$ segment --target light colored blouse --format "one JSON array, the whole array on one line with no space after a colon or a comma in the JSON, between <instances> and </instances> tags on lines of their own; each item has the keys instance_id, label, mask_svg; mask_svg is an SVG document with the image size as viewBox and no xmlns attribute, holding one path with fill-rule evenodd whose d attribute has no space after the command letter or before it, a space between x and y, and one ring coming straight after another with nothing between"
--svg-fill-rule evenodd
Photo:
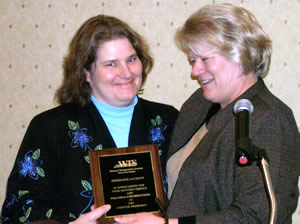
<instances>
[{"instance_id":1,"label":"light colored blouse","mask_svg":"<svg viewBox=\"0 0 300 224\"><path fill-rule=\"evenodd\" d=\"M168 198L169 200L171 196L177 181L178 175L182 166L184 162L193 151L198 144L208 131L206 127L206 124L204 123L188 142L179 150L170 157L167 162L167 168L168 188Z\"/></svg>"}]
</instances>

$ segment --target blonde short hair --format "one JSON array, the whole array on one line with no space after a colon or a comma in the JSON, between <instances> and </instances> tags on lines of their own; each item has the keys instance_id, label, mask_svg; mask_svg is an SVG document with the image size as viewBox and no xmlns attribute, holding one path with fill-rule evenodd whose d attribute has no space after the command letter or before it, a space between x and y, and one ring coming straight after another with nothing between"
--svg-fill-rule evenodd
<instances>
[{"instance_id":1,"label":"blonde short hair","mask_svg":"<svg viewBox=\"0 0 300 224\"><path fill-rule=\"evenodd\" d=\"M267 75L270 66L272 49L272 42L252 13L242 7L238 7L227 3L222 4L215 4L207 5L197 11L188 18L183 27L179 28L176 34L175 39L180 49L187 53L191 48L191 46L200 42L204 42L215 48L220 53L227 57L231 60L240 64L244 74L248 74L249 72L253 72L258 76L263 76Z\"/></svg>"}]
</instances>

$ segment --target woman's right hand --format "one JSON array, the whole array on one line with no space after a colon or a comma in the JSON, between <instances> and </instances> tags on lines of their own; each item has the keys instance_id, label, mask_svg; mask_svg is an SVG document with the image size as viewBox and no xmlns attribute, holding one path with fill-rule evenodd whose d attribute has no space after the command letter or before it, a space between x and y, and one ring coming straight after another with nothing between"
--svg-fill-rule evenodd
<instances>
[{"instance_id":1,"label":"woman's right hand","mask_svg":"<svg viewBox=\"0 0 300 224\"><path fill-rule=\"evenodd\" d=\"M103 206L96 208L95 209L92 205L92 211L84 214L74 221L69 223L70 224L97 224L97 220L103 215L111 209L111 206L109 205L103 205Z\"/></svg>"},{"instance_id":2,"label":"woman's right hand","mask_svg":"<svg viewBox=\"0 0 300 224\"><path fill-rule=\"evenodd\" d=\"M115 219L116 223L121 224L130 224L128 223L137 224L164 224L164 218L158 216L151 213L143 212L139 213L137 213L132 215L120 217L116 217Z\"/></svg>"}]
</instances>

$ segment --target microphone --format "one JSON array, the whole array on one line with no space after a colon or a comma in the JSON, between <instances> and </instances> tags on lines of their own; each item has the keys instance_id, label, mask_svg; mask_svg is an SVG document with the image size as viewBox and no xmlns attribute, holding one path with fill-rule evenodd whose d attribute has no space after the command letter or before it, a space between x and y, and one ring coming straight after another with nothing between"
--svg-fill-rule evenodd
<instances>
[{"instance_id":1,"label":"microphone","mask_svg":"<svg viewBox=\"0 0 300 224\"><path fill-rule=\"evenodd\" d=\"M236 120L235 122L236 126L236 138L237 152L236 150L237 161L238 165L244 166L249 165L253 162L254 158L254 156L252 152L251 129L251 115L253 111L253 106L251 102L249 100L245 99L239 99L235 104L233 109L235 114Z\"/></svg>"}]
</instances>

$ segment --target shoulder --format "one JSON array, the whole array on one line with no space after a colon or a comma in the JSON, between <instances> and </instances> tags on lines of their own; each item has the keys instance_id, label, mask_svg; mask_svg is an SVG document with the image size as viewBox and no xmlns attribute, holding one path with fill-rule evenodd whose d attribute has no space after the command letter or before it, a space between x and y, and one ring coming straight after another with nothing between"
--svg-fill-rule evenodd
<instances>
[{"instance_id":1,"label":"shoulder","mask_svg":"<svg viewBox=\"0 0 300 224\"><path fill-rule=\"evenodd\" d=\"M252 125L253 133L257 133L256 138L260 138L263 142L268 134L270 136L275 136L272 142L276 145L277 141L282 141L281 137L285 139L284 141L294 142L290 145L300 144L300 139L299 132L297 126L292 110L282 101L274 95L266 88L261 92L251 99L254 109L252 116Z\"/></svg>"},{"instance_id":2,"label":"shoulder","mask_svg":"<svg viewBox=\"0 0 300 224\"><path fill-rule=\"evenodd\" d=\"M292 111L289 106L288 106L281 100L273 94L271 93L267 87L265 87L262 92L261 92L254 97L252 101L254 106L254 113L256 113L259 117L259 115L268 114L269 118L273 118L272 117L276 120L279 118L290 120L290 122L294 122L294 116Z\"/></svg>"},{"instance_id":3,"label":"shoulder","mask_svg":"<svg viewBox=\"0 0 300 224\"><path fill-rule=\"evenodd\" d=\"M31 121L30 120L29 128L32 130L39 130L39 133L42 129L43 131L44 132L60 132L68 128L68 121L76 121L79 116L85 111L85 107L81 107L77 105L73 104L65 104L67 105L62 105L45 111L40 113L33 117Z\"/></svg>"},{"instance_id":4,"label":"shoulder","mask_svg":"<svg viewBox=\"0 0 300 224\"><path fill-rule=\"evenodd\" d=\"M67 117L73 116L79 111L83 108L79 106L74 104L66 104L42 112L34 117L33 120L38 120L42 121L45 120L58 121L63 119Z\"/></svg>"},{"instance_id":5,"label":"shoulder","mask_svg":"<svg viewBox=\"0 0 300 224\"><path fill-rule=\"evenodd\" d=\"M199 127L199 126L206 117L208 112L212 106L214 104L213 103L205 99L203 95L203 90L202 88L198 88L198 89L194 91L190 97L185 101L180 109L180 113L178 118L178 122L185 123L190 122L189 126L190 124L195 125Z\"/></svg>"},{"instance_id":6,"label":"shoulder","mask_svg":"<svg viewBox=\"0 0 300 224\"><path fill-rule=\"evenodd\" d=\"M246 92L243 96L251 101L254 107L253 118L256 117L254 116L259 117L267 113L273 114L277 116L288 117L293 117L293 114L291 109L282 101L271 92L265 84L263 80L264 79L259 79L259 81Z\"/></svg>"},{"instance_id":7,"label":"shoulder","mask_svg":"<svg viewBox=\"0 0 300 224\"><path fill-rule=\"evenodd\" d=\"M213 104L212 103L206 100L203 96L203 89L201 88L197 88L192 94L183 104L180 110L180 112L187 110L187 111L191 110L193 111L197 111L201 110L205 108L207 109L206 106L209 107Z\"/></svg>"},{"instance_id":8,"label":"shoulder","mask_svg":"<svg viewBox=\"0 0 300 224\"><path fill-rule=\"evenodd\" d=\"M184 103L183 105L192 104L195 102L197 104L199 104L199 100L200 101L204 100L203 93L203 89L201 88L197 88L199 89L196 89Z\"/></svg>"}]
</instances>

